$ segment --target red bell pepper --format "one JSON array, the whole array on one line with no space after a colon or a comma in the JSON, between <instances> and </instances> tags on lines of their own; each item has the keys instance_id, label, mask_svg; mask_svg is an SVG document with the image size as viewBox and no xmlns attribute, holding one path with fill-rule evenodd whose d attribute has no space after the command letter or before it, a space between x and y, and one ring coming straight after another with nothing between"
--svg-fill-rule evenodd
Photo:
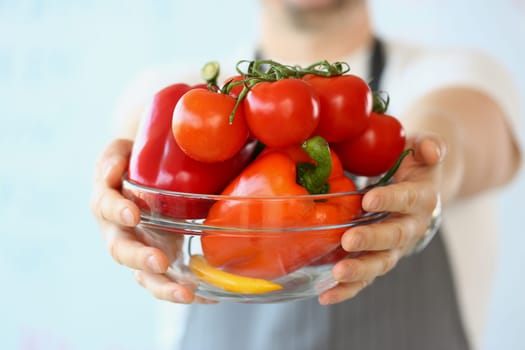
<instances>
[{"instance_id":1,"label":"red bell pepper","mask_svg":"<svg viewBox=\"0 0 525 350\"><path fill-rule=\"evenodd\" d=\"M203 163L192 159L185 154L177 144L173 135L171 125L174 108L180 97L192 88L185 84L174 84L163 89L156 94L141 121L133 147L129 167L128 177L132 182L145 186L164 190L202 194L216 194L221 192L226 186L246 165L250 160L255 147L255 141L251 141L234 157L225 161L216 163ZM139 205L145 209L154 207L160 210L160 214L178 218L204 218L209 208L205 200L176 198L159 194L140 199ZM201 85L193 88L204 88Z\"/></svg>"},{"instance_id":2,"label":"red bell pepper","mask_svg":"<svg viewBox=\"0 0 525 350\"><path fill-rule=\"evenodd\" d=\"M319 137L315 137L305 142L303 151L300 146L283 149L264 150L221 194L248 198L227 199L216 202L212 207L205 221L206 225L221 227L235 227L243 230L236 232L222 232L206 231L201 240L202 248L207 261L213 266L235 274L251 277L270 279L278 278L306 265L333 251L339 244L344 228L325 229L321 226L340 225L351 220L361 212L361 195L356 195L319 197L309 195L354 191L356 187L352 181L344 175L341 165L335 153L331 152L326 141ZM257 232L258 228L268 230L264 232Z\"/></svg>"}]
</instances>

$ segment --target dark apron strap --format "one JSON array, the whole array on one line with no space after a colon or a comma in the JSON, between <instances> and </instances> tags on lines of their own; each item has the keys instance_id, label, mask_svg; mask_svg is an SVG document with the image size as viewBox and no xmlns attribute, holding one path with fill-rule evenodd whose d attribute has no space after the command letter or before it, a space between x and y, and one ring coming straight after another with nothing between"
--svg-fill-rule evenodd
<instances>
[{"instance_id":1,"label":"dark apron strap","mask_svg":"<svg viewBox=\"0 0 525 350\"><path fill-rule=\"evenodd\" d=\"M384 44L379 38L375 37L374 40L372 52L369 63L369 67L370 77L369 85L372 91L378 91L380 87L381 80L383 75L384 68L386 63L386 57L384 49Z\"/></svg>"}]
</instances>

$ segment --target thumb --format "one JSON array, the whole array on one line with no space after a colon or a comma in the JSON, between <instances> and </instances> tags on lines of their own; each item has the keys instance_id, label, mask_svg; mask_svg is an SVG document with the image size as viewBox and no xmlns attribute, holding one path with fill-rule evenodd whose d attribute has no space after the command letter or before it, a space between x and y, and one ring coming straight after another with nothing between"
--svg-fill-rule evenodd
<instances>
[{"instance_id":1,"label":"thumb","mask_svg":"<svg viewBox=\"0 0 525 350\"><path fill-rule=\"evenodd\" d=\"M101 181L106 185L113 188L119 188L122 178L122 176L127 169L133 143L129 140L121 139L116 139L108 145L97 162L96 171L96 180Z\"/></svg>"},{"instance_id":2,"label":"thumb","mask_svg":"<svg viewBox=\"0 0 525 350\"><path fill-rule=\"evenodd\" d=\"M431 133L426 133L417 136L409 141L409 145L407 146L414 148L414 156L415 160L421 163L428 165L435 165L441 162L445 157L447 152L447 148L446 143L443 137L437 134Z\"/></svg>"}]
</instances>

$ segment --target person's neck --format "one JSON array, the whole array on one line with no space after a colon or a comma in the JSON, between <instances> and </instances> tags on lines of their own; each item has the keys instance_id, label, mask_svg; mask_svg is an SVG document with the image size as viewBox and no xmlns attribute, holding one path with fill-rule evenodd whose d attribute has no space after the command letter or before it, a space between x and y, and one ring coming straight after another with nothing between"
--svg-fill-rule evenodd
<instances>
[{"instance_id":1,"label":"person's neck","mask_svg":"<svg viewBox=\"0 0 525 350\"><path fill-rule=\"evenodd\" d=\"M368 47L373 42L373 35L367 7L363 5L348 9L343 9L323 17L319 22L315 23L315 28L300 28L294 23L282 16L277 16L266 11L262 19L262 35L259 47L265 57L279 59L291 64L308 64L325 59L331 62L342 60L358 50Z\"/></svg>"}]
</instances>

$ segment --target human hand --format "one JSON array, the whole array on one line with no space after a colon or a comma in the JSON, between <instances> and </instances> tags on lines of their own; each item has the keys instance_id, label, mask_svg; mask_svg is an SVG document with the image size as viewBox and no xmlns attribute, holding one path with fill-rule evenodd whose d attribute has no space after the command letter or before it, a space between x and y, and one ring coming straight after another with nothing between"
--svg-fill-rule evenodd
<instances>
[{"instance_id":1,"label":"human hand","mask_svg":"<svg viewBox=\"0 0 525 350\"><path fill-rule=\"evenodd\" d=\"M167 252L153 246L152 242L148 242L144 235L137 236L135 229L140 219L139 209L134 203L123 197L120 191L122 177L127 168L132 147L132 142L128 140L118 139L109 144L102 154L97 163L95 181L91 203L91 210L97 221L110 253L115 261L134 270L134 274L137 282L148 290L157 298L178 303L190 303L194 301L207 302L199 298L196 298L191 288L172 281L166 274L170 264L176 257L177 251ZM176 247L181 245L174 241L171 246Z\"/></svg>"},{"instance_id":2,"label":"human hand","mask_svg":"<svg viewBox=\"0 0 525 350\"><path fill-rule=\"evenodd\" d=\"M390 212L390 216L382 222L350 228L344 234L341 240L342 248L349 252L367 252L354 258L345 259L337 263L332 270L332 274L339 284L333 288L321 294L318 301L322 304L334 304L356 296L359 292L372 283L376 277L383 275L392 269L402 257L412 250L416 244L423 236L432 218L433 211L437 204L439 196L441 169L441 164L446 152L444 140L436 135L429 135L407 140L407 147L415 150L414 155L407 156L396 173L393 184L374 188L363 197L362 206L365 211L385 211Z\"/></svg>"}]
</instances>

